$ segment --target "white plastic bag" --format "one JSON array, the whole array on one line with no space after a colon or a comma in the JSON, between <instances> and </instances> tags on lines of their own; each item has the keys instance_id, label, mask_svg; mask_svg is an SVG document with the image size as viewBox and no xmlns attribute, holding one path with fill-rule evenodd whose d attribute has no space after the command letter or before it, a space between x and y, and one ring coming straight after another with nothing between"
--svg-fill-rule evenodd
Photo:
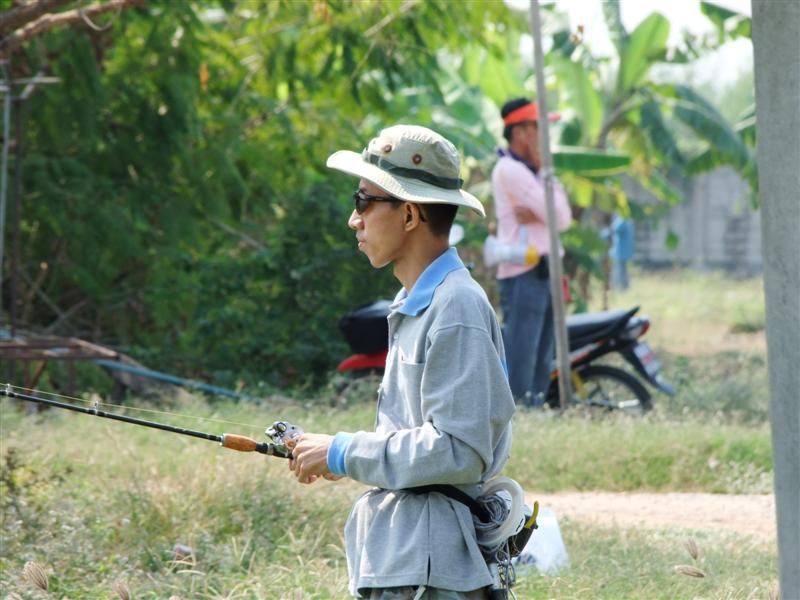
<instances>
[{"instance_id":1,"label":"white plastic bag","mask_svg":"<svg viewBox=\"0 0 800 600\"><path fill-rule=\"evenodd\" d=\"M526 569L535 567L540 574L555 575L569 567L569 561L567 553L556 518L551 509L541 507L537 519L538 528L534 530L530 540L521 553L514 561L518 574L523 575Z\"/></svg>"},{"instance_id":2,"label":"white plastic bag","mask_svg":"<svg viewBox=\"0 0 800 600\"><path fill-rule=\"evenodd\" d=\"M539 256L534 246L523 244L510 245L501 243L495 235L489 235L484 242L483 255L485 266L490 268L495 266L501 262L509 262L517 264L521 264L536 265L539 261Z\"/></svg>"}]
</instances>

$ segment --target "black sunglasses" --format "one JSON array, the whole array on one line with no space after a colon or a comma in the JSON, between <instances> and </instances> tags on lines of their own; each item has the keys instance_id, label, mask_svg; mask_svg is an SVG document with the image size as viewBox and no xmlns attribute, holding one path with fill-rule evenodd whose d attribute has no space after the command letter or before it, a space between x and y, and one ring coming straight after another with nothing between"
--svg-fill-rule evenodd
<instances>
[{"instance_id":1,"label":"black sunglasses","mask_svg":"<svg viewBox=\"0 0 800 600\"><path fill-rule=\"evenodd\" d=\"M360 215L364 213L372 202L401 202L397 198L386 196L377 196L368 194L358 189L353 195L353 199L355 204L355 210Z\"/></svg>"}]
</instances>

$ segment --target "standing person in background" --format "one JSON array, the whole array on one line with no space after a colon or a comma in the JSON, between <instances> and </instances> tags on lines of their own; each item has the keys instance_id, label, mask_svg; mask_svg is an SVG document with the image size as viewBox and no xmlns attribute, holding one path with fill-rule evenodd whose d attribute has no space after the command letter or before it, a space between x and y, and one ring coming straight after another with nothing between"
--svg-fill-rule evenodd
<instances>
[{"instance_id":1,"label":"standing person in background","mask_svg":"<svg viewBox=\"0 0 800 600\"><path fill-rule=\"evenodd\" d=\"M604 233L604 239L611 238L611 246L609 252L609 257L611 261L611 284L614 289L625 290L629 287L629 279L627 267L627 262L633 258L635 246L635 232L633 220L615 214L609 227Z\"/></svg>"},{"instance_id":2,"label":"standing person in background","mask_svg":"<svg viewBox=\"0 0 800 600\"><path fill-rule=\"evenodd\" d=\"M550 245L544 184L539 172L541 166L538 127L538 106L524 97L505 102L501 110L504 126L503 134L508 143L508 150L499 150L500 158L492 171L492 183L499 244L525 245L534 250L527 255L538 255L538 261L528 259L524 263L500 262L497 273L503 322L503 338L507 355L510 386L515 399L527 406L541 406L550 381L549 377L554 350L554 328L549 279L548 256ZM572 216L565 192L557 181L554 187L557 228L561 232L569 227ZM551 120L557 119L558 115L550 115Z\"/></svg>"},{"instance_id":3,"label":"standing person in background","mask_svg":"<svg viewBox=\"0 0 800 600\"><path fill-rule=\"evenodd\" d=\"M507 460L511 445L511 420L515 406L506 378L502 336L493 308L452 247L448 236L459 205L485 215L478 199L461 189L459 154L453 144L428 128L399 124L383 130L362 153L339 151L329 157L327 165L359 179L349 223L359 247L376 269L391 265L402 287L391 306L388 318L389 348L384 376L379 391L375 432L306 433L287 443L294 453L290 465L299 482L309 484L320 478L335 479L345 476L373 487L357 499L344 528L351 595L372 600L488 600L493 577L478 544L473 518L463 499L481 497L484 483L499 473Z\"/></svg>"}]
</instances>

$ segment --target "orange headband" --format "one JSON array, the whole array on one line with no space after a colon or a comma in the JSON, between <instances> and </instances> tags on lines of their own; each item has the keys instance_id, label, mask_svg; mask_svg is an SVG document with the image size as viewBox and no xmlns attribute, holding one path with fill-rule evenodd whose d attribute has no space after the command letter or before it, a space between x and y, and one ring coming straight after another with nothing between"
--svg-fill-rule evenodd
<instances>
[{"instance_id":1,"label":"orange headband","mask_svg":"<svg viewBox=\"0 0 800 600\"><path fill-rule=\"evenodd\" d=\"M503 119L504 125L508 126L520 123L526 121L538 121L539 113L537 104L533 103L529 103L511 112ZM548 120L555 121L561 117L556 113L552 113L548 116Z\"/></svg>"}]
</instances>

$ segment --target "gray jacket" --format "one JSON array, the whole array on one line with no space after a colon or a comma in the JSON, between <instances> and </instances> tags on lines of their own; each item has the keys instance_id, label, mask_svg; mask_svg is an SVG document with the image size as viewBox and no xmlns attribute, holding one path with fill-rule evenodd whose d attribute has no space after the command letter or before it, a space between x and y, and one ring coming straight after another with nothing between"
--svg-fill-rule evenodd
<instances>
[{"instance_id":1,"label":"gray jacket","mask_svg":"<svg viewBox=\"0 0 800 600\"><path fill-rule=\"evenodd\" d=\"M401 290L388 317L390 342L385 374L378 392L378 407L375 431L354 433L343 454L347 476L375 487L357 499L346 524L345 533L351 593L356 597L363 588L422 585L463 592L492 584L489 572L477 544L471 513L466 506L437 493L415 495L402 489L434 483L453 484L475 497L481 494L481 484L500 472L508 457L511 445L511 420L515 407L507 382L501 333L496 316L483 291L451 248L425 270L408 296Z\"/></svg>"}]
</instances>

